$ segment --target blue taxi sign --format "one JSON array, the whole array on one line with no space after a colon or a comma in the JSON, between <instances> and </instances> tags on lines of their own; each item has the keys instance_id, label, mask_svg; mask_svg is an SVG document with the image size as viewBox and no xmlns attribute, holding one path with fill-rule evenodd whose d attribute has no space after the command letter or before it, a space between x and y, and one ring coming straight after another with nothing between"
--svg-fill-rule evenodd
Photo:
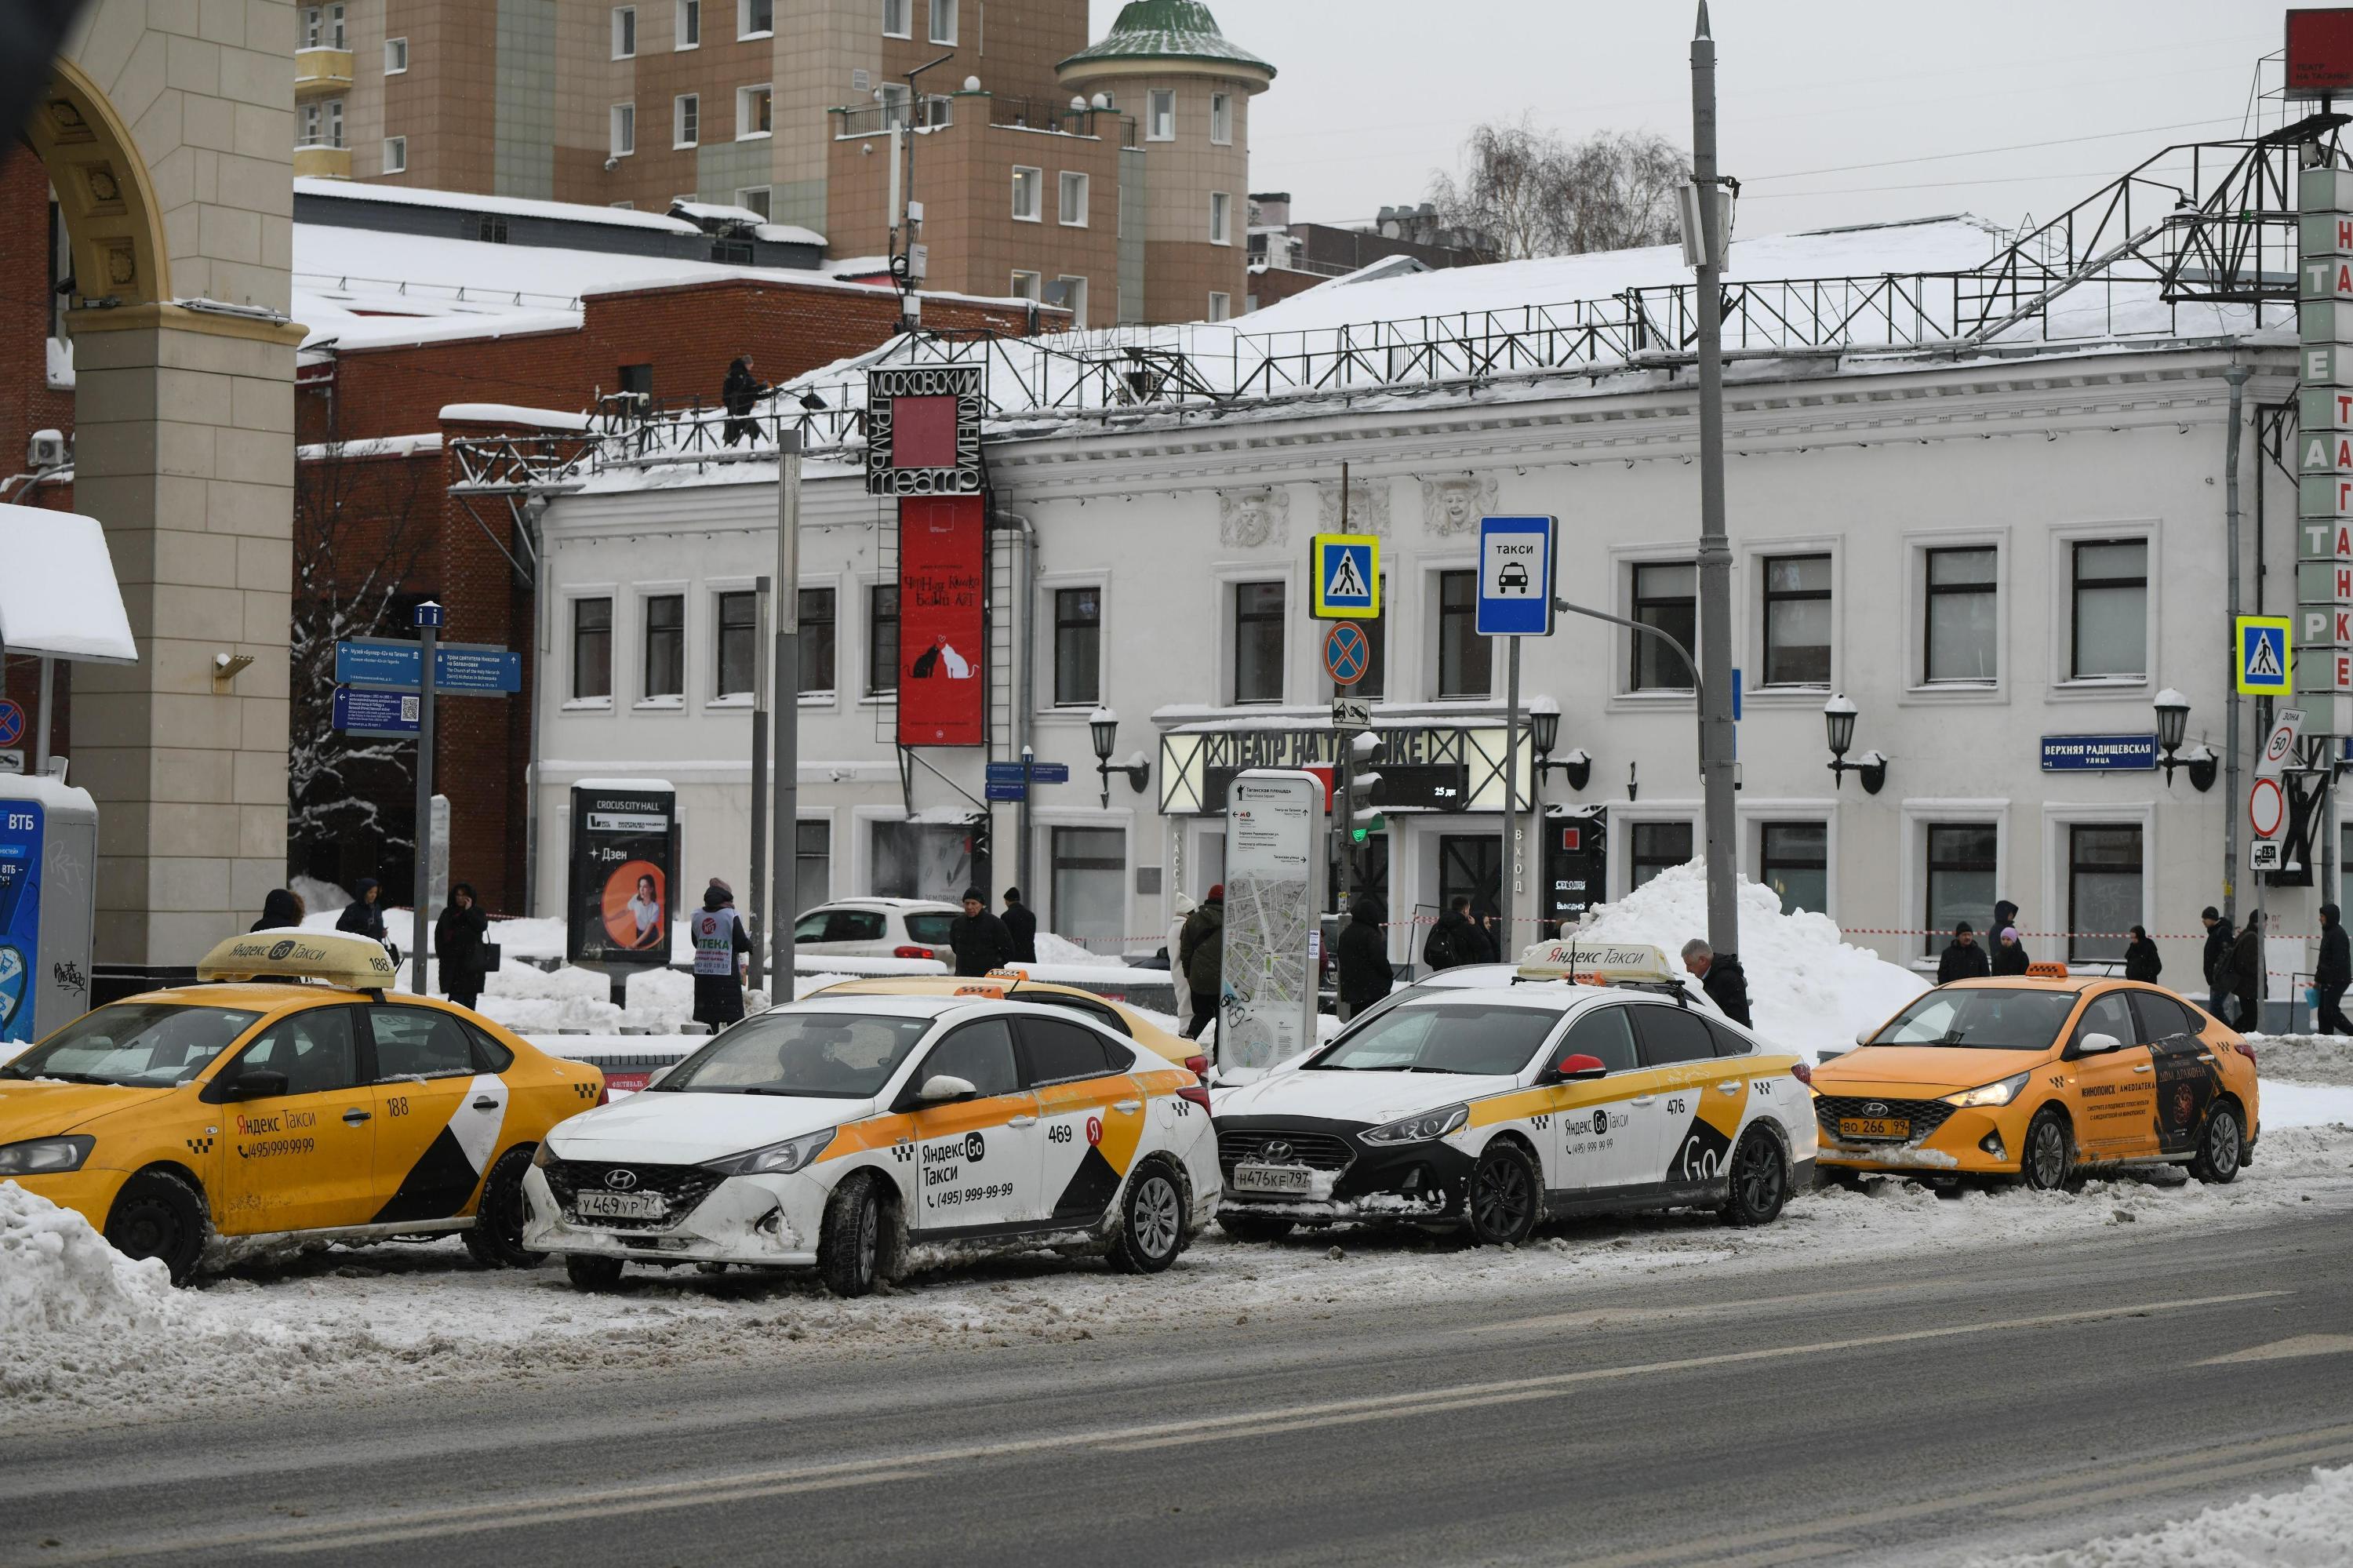
<instances>
[{"instance_id":1,"label":"blue taxi sign","mask_svg":"<svg viewBox=\"0 0 2353 1568\"><path fill-rule=\"evenodd\" d=\"M1549 636L1554 630L1555 567L1557 519L1549 515L1482 517L1475 630L1480 636Z\"/></svg>"}]
</instances>

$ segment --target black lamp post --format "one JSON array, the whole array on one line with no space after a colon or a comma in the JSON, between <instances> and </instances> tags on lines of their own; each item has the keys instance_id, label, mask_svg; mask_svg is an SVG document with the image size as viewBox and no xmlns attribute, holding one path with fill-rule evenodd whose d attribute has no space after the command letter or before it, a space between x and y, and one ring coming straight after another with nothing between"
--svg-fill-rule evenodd
<instances>
[{"instance_id":1,"label":"black lamp post","mask_svg":"<svg viewBox=\"0 0 2353 1568\"><path fill-rule=\"evenodd\" d=\"M1111 776L1115 773L1124 774L1136 792L1143 793L1148 785L1149 764L1139 756L1133 763L1113 764L1110 758L1116 743L1118 719L1114 712L1107 707L1099 707L1091 714L1089 721L1092 747L1098 760L1098 774L1102 784L1101 805L1108 808Z\"/></svg>"},{"instance_id":2,"label":"black lamp post","mask_svg":"<svg viewBox=\"0 0 2353 1568\"><path fill-rule=\"evenodd\" d=\"M1574 749L1560 761L1554 761L1551 755L1557 744L1561 715L1556 709L1532 709L1530 715L1531 740L1536 778L1540 781L1548 770L1557 768L1565 773L1573 790L1582 791L1589 782L1592 758L1580 747Z\"/></svg>"},{"instance_id":3,"label":"black lamp post","mask_svg":"<svg viewBox=\"0 0 2353 1568\"><path fill-rule=\"evenodd\" d=\"M1855 705L1841 694L1835 694L1826 703L1823 710L1829 747L1833 757L1829 766L1834 776L1834 787L1842 786L1843 774L1850 771L1858 773L1865 792L1876 795L1884 785L1887 767L1886 759L1876 750L1867 752L1854 763L1844 760L1847 752L1851 747L1859 710Z\"/></svg>"},{"instance_id":4,"label":"black lamp post","mask_svg":"<svg viewBox=\"0 0 2353 1568\"><path fill-rule=\"evenodd\" d=\"M2158 726L2158 740L2162 755L2159 761L2169 789L2177 768L2188 768L2193 787L2200 792L2210 790L2215 781L2220 759L2202 742L2184 756L2177 756L2183 745L2189 709L2188 697L2169 687L2158 693L2154 704Z\"/></svg>"}]
</instances>

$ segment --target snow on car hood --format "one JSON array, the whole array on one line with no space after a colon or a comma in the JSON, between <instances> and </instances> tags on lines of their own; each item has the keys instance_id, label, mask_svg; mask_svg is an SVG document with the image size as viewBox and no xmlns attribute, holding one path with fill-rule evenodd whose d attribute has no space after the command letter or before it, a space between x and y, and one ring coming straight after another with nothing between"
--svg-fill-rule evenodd
<instances>
[{"instance_id":1,"label":"snow on car hood","mask_svg":"<svg viewBox=\"0 0 2353 1568\"><path fill-rule=\"evenodd\" d=\"M560 1159L675 1164L694 1163L735 1154L872 1115L875 1101L654 1090L583 1114L561 1124L548 1137L552 1151Z\"/></svg>"},{"instance_id":2,"label":"snow on car hood","mask_svg":"<svg viewBox=\"0 0 2353 1568\"><path fill-rule=\"evenodd\" d=\"M1516 1076L1303 1068L1265 1076L1221 1093L1215 1113L1220 1118L1293 1116L1378 1124L1464 1100L1503 1092L1517 1086Z\"/></svg>"}]
</instances>

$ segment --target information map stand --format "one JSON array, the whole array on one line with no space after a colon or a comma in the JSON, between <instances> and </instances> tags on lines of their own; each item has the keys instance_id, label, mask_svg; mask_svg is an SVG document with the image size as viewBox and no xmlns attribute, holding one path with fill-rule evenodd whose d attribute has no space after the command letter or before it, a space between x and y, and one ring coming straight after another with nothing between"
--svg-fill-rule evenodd
<instances>
[{"instance_id":1,"label":"information map stand","mask_svg":"<svg viewBox=\"0 0 2353 1568\"><path fill-rule=\"evenodd\" d=\"M1250 769L1234 778L1227 791L1222 976L1218 1039L1219 1071L1225 1081L1242 1081L1315 1045L1321 933L1316 913L1325 841L1325 783L1308 771Z\"/></svg>"}]
</instances>

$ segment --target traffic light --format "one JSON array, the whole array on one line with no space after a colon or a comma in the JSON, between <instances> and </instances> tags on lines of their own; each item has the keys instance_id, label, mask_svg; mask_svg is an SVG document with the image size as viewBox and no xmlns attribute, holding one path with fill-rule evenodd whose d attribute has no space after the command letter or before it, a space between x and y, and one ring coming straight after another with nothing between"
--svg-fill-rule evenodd
<instances>
[{"instance_id":1,"label":"traffic light","mask_svg":"<svg viewBox=\"0 0 2353 1568\"><path fill-rule=\"evenodd\" d=\"M1382 776L1366 766L1380 746L1377 735L1368 731L1351 736L1342 752L1345 773L1341 798L1335 801L1349 844L1363 845L1371 832L1381 831L1385 825L1380 814L1371 806L1371 796Z\"/></svg>"}]
</instances>

